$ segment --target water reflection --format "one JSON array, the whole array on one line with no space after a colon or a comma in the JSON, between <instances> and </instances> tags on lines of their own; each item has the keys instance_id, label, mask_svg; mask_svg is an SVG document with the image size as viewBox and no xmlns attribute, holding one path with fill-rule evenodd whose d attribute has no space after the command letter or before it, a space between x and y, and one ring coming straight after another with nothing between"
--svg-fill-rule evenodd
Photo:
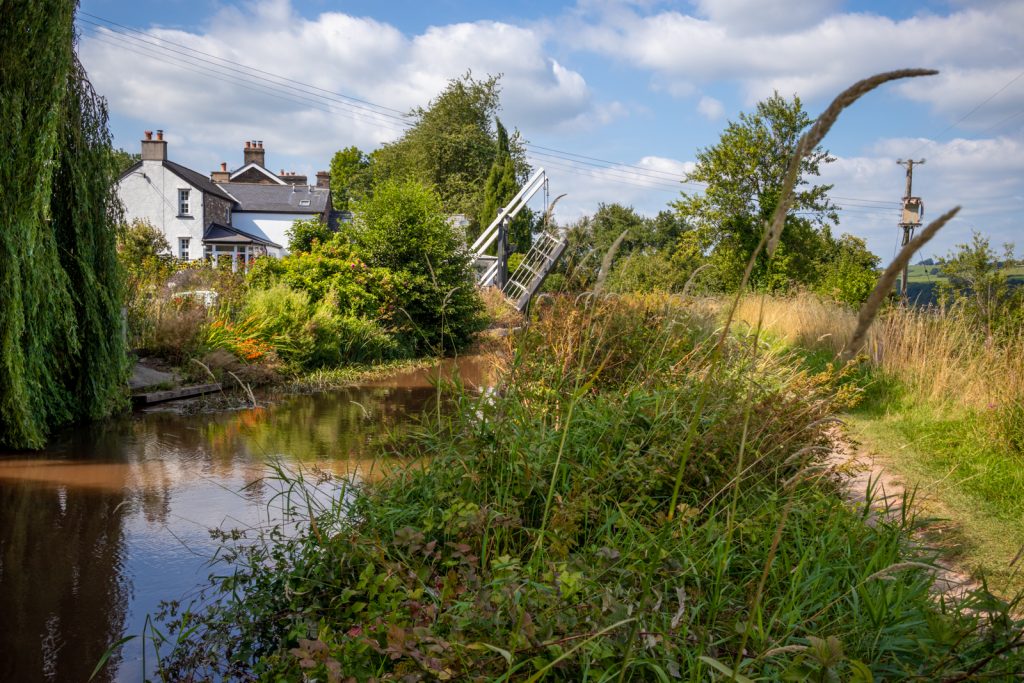
<instances>
[{"instance_id":1,"label":"water reflection","mask_svg":"<svg viewBox=\"0 0 1024 683\"><path fill-rule=\"evenodd\" d=\"M140 413L64 433L45 453L0 455L0 681L85 681L108 646L123 635L141 633L146 614L155 611L160 600L183 597L204 581L210 569L205 562L215 548L209 528L245 528L266 522L274 485L264 479L268 457L314 465L363 480L379 476L384 469L368 450L388 430L400 429L412 416L435 406L436 393L431 384L439 369L401 374L366 386L325 394L293 397L253 410L185 416L168 410ZM129 643L96 680L142 680L141 642ZM484 385L483 361L467 359L441 368L446 373L457 371L468 386Z\"/></svg>"}]
</instances>

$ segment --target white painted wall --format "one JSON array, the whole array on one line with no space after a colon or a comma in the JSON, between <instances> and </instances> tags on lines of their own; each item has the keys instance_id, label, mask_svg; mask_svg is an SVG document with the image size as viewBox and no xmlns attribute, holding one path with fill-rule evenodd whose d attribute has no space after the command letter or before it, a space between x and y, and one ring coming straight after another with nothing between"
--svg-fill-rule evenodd
<instances>
[{"instance_id":1,"label":"white painted wall","mask_svg":"<svg viewBox=\"0 0 1024 683\"><path fill-rule=\"evenodd\" d=\"M125 208L125 217L128 222L137 219L147 220L164 234L171 248L171 253L177 258L179 238L190 237L189 260L199 259L203 257L202 239L204 231L203 193L167 169L158 161L142 161L142 166L122 179L118 185L118 194ZM190 216L178 216L178 189L190 189Z\"/></svg>"},{"instance_id":2,"label":"white painted wall","mask_svg":"<svg viewBox=\"0 0 1024 683\"><path fill-rule=\"evenodd\" d=\"M240 212L232 212L232 226L256 236L262 237L282 246L281 252L273 255L284 256L287 252L288 238L286 234L296 220L306 220L315 217L315 214L299 213L292 214L278 213ZM268 249L271 254L276 250Z\"/></svg>"}]
</instances>

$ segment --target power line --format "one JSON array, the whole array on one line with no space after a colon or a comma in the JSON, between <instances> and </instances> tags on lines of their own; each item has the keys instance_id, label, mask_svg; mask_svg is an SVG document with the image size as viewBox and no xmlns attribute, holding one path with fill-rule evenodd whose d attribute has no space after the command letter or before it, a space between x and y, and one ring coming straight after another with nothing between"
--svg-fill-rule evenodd
<instances>
[{"instance_id":1,"label":"power line","mask_svg":"<svg viewBox=\"0 0 1024 683\"><path fill-rule=\"evenodd\" d=\"M212 72L195 69L175 61L174 66L200 75L248 90L279 99L309 107L332 114L342 114L357 120L365 121L378 125L388 125L383 122L372 120L351 112L336 109L327 104L306 100L300 100L293 96L287 96L261 85L235 79L223 78ZM99 36L93 36L96 40L141 56L167 63L162 56L131 47L104 40Z\"/></svg>"},{"instance_id":2,"label":"power line","mask_svg":"<svg viewBox=\"0 0 1024 683\"><path fill-rule=\"evenodd\" d=\"M399 110L322 88L212 54L163 38L156 38L157 42L132 35L137 34L148 38L152 35L87 12L79 12L111 26L79 18L79 22L93 26L91 37L105 44L167 63L194 73L287 101L386 127L399 133L414 125L404 116L385 113L379 109L402 114ZM532 154L545 157L543 165L550 165L591 177L608 178L646 189L679 192L679 184L706 187L707 183L684 180L678 175L666 171L608 160L526 142L524 146L533 150ZM116 35L136 42L126 46L107 38ZM597 171L585 175L575 164L583 164L595 167ZM851 202L882 203L877 200L833 197ZM186 51L174 50L160 43L177 46ZM200 54L218 61L197 57L190 53ZM324 94L309 91L302 88L310 88Z\"/></svg>"},{"instance_id":3,"label":"power line","mask_svg":"<svg viewBox=\"0 0 1024 683\"><path fill-rule=\"evenodd\" d=\"M672 173L624 163L611 161L590 156L559 150L530 143L526 143L528 147L547 151L600 163L630 168L653 173L661 174L666 176L673 180L678 180L678 176ZM705 186L708 183L698 182L690 182L686 184Z\"/></svg>"},{"instance_id":4,"label":"power line","mask_svg":"<svg viewBox=\"0 0 1024 683\"><path fill-rule=\"evenodd\" d=\"M542 152L538 152L529 145L526 145L532 149L531 154L538 156L557 159L573 163L596 167L600 169L615 170L635 176L639 176L663 183L667 182L671 182L678 185L685 184L693 184L684 182L681 176L669 177L662 177L638 171L630 170L638 167L625 164L617 164L608 166L592 162L570 159L563 156Z\"/></svg>"},{"instance_id":5,"label":"power line","mask_svg":"<svg viewBox=\"0 0 1024 683\"><path fill-rule=\"evenodd\" d=\"M393 112L403 117L406 112L358 98L324 89L314 85L297 81L257 68L202 51L192 47L163 38L156 38L160 41L183 48L189 51L204 55L227 63L245 69L283 80L288 80L313 89L376 108ZM153 35L139 29L127 26L85 11L80 10L78 15L87 15L97 20L132 33L136 33L148 37ZM83 19L79 21L89 21ZM87 22L98 25L93 22Z\"/></svg>"},{"instance_id":6,"label":"power line","mask_svg":"<svg viewBox=\"0 0 1024 683\"><path fill-rule=\"evenodd\" d=\"M540 166L559 169L581 176L613 181L617 183L628 185L644 189L676 193L679 192L679 188L664 184L649 182L615 174L611 169L601 169L579 168L568 163L534 158L533 162Z\"/></svg>"},{"instance_id":7,"label":"power line","mask_svg":"<svg viewBox=\"0 0 1024 683\"><path fill-rule=\"evenodd\" d=\"M229 67L212 63L217 69L173 56L167 52L179 53L154 43L112 31L108 34L94 28L91 37L111 46L142 54L181 66L185 65L186 69L201 75L216 74L220 76L230 76L233 80L217 79L231 84L242 83L249 83L259 88L281 92L293 91L301 94L288 93L292 100L298 102L294 98L299 97L303 103L314 104L319 101L301 95L307 95L330 101L343 107L345 112L354 118L368 121L397 130L403 130L412 124L403 120L397 121L404 128L397 128L395 124L380 117L397 118L350 104L346 102L266 80ZM124 45L109 39L109 34L146 44L142 45L134 43ZM199 58L193 58L205 62L211 62ZM165 52L152 49L149 45ZM103 26L103 31L110 31ZM185 55L189 60L193 57Z\"/></svg>"},{"instance_id":8,"label":"power line","mask_svg":"<svg viewBox=\"0 0 1024 683\"><path fill-rule=\"evenodd\" d=\"M1024 77L1024 70L1009 81L986 98L956 121L950 124L936 135L934 137L936 141L944 134L958 125L978 111L985 105L1008 88L1014 83ZM909 156L913 157L929 143L925 142L912 152Z\"/></svg>"}]
</instances>

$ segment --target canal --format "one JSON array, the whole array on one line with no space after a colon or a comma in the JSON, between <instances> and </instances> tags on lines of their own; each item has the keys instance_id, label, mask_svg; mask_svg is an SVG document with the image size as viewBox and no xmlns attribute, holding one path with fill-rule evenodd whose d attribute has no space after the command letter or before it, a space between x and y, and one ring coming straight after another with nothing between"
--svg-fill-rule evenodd
<instances>
[{"instance_id":1,"label":"canal","mask_svg":"<svg viewBox=\"0 0 1024 683\"><path fill-rule=\"evenodd\" d=\"M382 475L388 465L375 455L375 446L388 431L400 430L424 411L437 408L436 377L457 374L470 391L485 386L485 361L468 357L430 369L400 373L383 380L328 393L284 397L253 409L195 413L164 407L68 430L42 452L0 453L0 681L86 681L110 644L125 636L139 634L162 600L193 598L213 570L209 560L218 546L210 529L251 529L278 521L274 498L279 484L269 476L268 462L274 459L293 467L321 468L360 482ZM95 680L132 682L144 679L142 639L129 640ZM146 667L152 669L152 650Z\"/></svg>"}]
</instances>

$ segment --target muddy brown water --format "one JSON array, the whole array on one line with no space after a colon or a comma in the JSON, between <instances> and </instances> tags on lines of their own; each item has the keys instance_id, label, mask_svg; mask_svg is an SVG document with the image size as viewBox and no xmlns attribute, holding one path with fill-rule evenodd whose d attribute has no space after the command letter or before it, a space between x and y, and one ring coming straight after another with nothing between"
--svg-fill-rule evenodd
<instances>
[{"instance_id":1,"label":"muddy brown water","mask_svg":"<svg viewBox=\"0 0 1024 683\"><path fill-rule=\"evenodd\" d=\"M208 530L215 528L247 528L266 523L274 514L271 504L277 484L268 478L267 458L343 472L358 480L380 476L379 460L372 455L373 446L387 430L399 429L423 411L436 409L435 377L457 372L467 387L478 389L486 384L487 368L484 359L471 357L430 369L400 373L365 385L320 394L288 397L256 409L187 415L167 408L142 412L67 431L40 453L0 453L0 681L86 681L111 642L142 632L147 615L155 613L161 601L192 596L213 570L208 561L217 547ZM136 638L126 643L96 681L140 681L144 677L142 641ZM152 650L146 651L147 667L152 671Z\"/></svg>"}]
</instances>

